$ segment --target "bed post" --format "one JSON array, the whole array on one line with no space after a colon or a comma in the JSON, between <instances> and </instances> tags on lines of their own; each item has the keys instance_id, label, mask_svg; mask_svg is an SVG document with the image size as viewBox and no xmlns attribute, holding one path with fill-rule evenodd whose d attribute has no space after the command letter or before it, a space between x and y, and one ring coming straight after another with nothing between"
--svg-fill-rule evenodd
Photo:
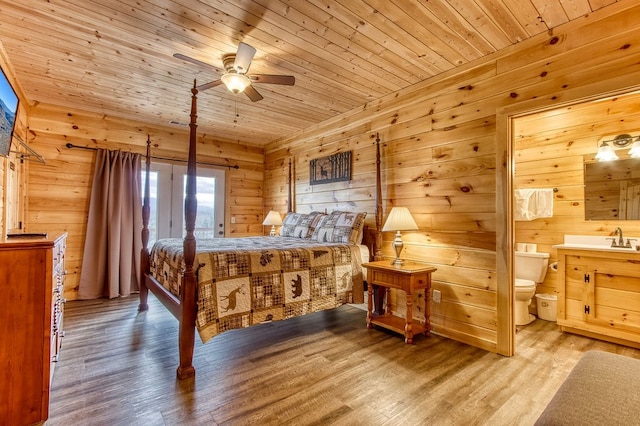
<instances>
[{"instance_id":1,"label":"bed post","mask_svg":"<svg viewBox=\"0 0 640 426\"><path fill-rule=\"evenodd\" d=\"M197 208L196 189L196 146L197 92L196 84L194 80L194 86L191 90L192 94L190 121L190 134L185 202L184 206L185 210L186 234L183 245L185 267L180 291L181 309L179 332L179 346L180 364L176 371L179 379L189 378L195 375L195 369L192 364L195 337L196 303L196 276L193 266L195 257L196 243L194 233Z\"/></svg>"},{"instance_id":2,"label":"bed post","mask_svg":"<svg viewBox=\"0 0 640 426\"><path fill-rule=\"evenodd\" d=\"M376 261L383 260L382 251L382 204L381 181L381 167L380 144L379 132L376 135L376 193L375 204L376 202L375 211L375 235L374 260Z\"/></svg>"},{"instance_id":3,"label":"bed post","mask_svg":"<svg viewBox=\"0 0 640 426\"><path fill-rule=\"evenodd\" d=\"M292 212L293 210L293 204L292 197L293 199L292 182L293 184L292 177L292 162L291 158L289 158L288 179L288 189L287 212Z\"/></svg>"},{"instance_id":4,"label":"bed post","mask_svg":"<svg viewBox=\"0 0 640 426\"><path fill-rule=\"evenodd\" d=\"M150 135L148 135L146 151L146 163L145 190L143 199L142 218L143 228L141 233L142 245L141 251L139 295L140 302L139 305L139 311L144 311L148 310L148 293L149 291L146 285L145 275L150 272L149 253L148 245L149 239L149 231L148 227L150 215L150 158Z\"/></svg>"},{"instance_id":5,"label":"bed post","mask_svg":"<svg viewBox=\"0 0 640 426\"><path fill-rule=\"evenodd\" d=\"M379 261L383 260L382 249L382 203L381 180L381 166L380 143L379 132L376 135L376 178L375 217L374 252L374 261ZM374 307L375 313L381 315L385 313L384 306L385 288L377 285L373 285L373 289Z\"/></svg>"}]
</instances>

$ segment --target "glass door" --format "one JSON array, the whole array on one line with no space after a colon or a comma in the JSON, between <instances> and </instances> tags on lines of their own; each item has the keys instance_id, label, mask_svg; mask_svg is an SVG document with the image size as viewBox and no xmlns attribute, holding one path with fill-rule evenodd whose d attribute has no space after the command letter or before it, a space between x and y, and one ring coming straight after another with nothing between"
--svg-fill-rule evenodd
<instances>
[{"instance_id":1,"label":"glass door","mask_svg":"<svg viewBox=\"0 0 640 426\"><path fill-rule=\"evenodd\" d=\"M187 166L155 163L150 166L150 191L149 248L159 238L183 238L186 234L184 216L184 203L186 186ZM198 167L196 181L197 195L197 210L195 232L196 239L224 237L224 207L225 185L225 171L202 167ZM146 171L142 171L142 193L144 197L145 175Z\"/></svg>"}]
</instances>

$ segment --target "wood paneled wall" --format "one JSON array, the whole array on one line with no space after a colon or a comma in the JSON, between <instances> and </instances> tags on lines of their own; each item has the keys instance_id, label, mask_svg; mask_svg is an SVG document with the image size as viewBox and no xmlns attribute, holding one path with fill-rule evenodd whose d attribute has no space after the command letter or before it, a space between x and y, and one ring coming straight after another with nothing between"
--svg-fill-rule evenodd
<instances>
[{"instance_id":1,"label":"wood paneled wall","mask_svg":"<svg viewBox=\"0 0 640 426\"><path fill-rule=\"evenodd\" d=\"M502 200L512 195L496 193L504 184L500 174L508 160L504 146L508 146L497 126L503 111L556 105L637 84L640 78L640 22L630 17L640 15L640 7L632 2L618 2L604 10L515 45L487 58L443 74L292 136L267 146L265 182L266 209L285 206L288 159L292 158L295 166L296 211L347 209L368 212L367 225L374 225L374 139L378 132L383 143L382 173L384 217L394 205L409 207L420 228L419 232L404 234L405 245L404 258L431 263L439 269L434 275L433 288L442 291L442 303L432 305L432 324L435 332L487 349L507 354L513 330L506 313L498 311L499 298L512 297L511 281L506 263L511 254L511 243L502 241L497 231L504 233L507 224L496 219L505 215ZM349 182L309 186L309 159L347 150L353 150L353 179ZM383 251L386 256L392 256L390 233L385 233ZM578 178L569 170L566 177Z\"/></svg>"},{"instance_id":2,"label":"wood paneled wall","mask_svg":"<svg viewBox=\"0 0 640 426\"><path fill-rule=\"evenodd\" d=\"M539 251L550 253L550 262L557 262L557 250L551 246L563 243L564 235L611 235L616 227L620 226L627 237L640 237L640 220L585 220L584 160L593 161L600 140L610 140L620 134L640 135L640 94L630 94L546 111L518 118L514 122L515 150L515 174L514 187L519 188L555 188L553 217L528 221L515 221L515 242L536 243ZM557 272L549 271L542 286L538 287L538 292L554 293L559 279ZM621 159L627 157L628 147L615 150ZM616 201L615 209L619 207Z\"/></svg>"},{"instance_id":3,"label":"wood paneled wall","mask_svg":"<svg viewBox=\"0 0 640 426\"><path fill-rule=\"evenodd\" d=\"M29 109L29 145L45 158L46 164L31 163L28 178L27 231L68 232L66 263L68 276L65 282L65 296L71 300L76 299L83 252L95 155L94 151L65 148L67 143L86 147L128 150L144 154L148 134L152 143L152 155L183 160L186 156L188 141L188 131L145 127L139 123L106 117L39 104ZM226 237L263 235L263 200L264 152L262 148L221 141L212 135L199 135L198 140L198 161L221 164L238 165L238 169L227 169L225 224ZM231 217L235 217L235 223L231 224Z\"/></svg>"}]
</instances>

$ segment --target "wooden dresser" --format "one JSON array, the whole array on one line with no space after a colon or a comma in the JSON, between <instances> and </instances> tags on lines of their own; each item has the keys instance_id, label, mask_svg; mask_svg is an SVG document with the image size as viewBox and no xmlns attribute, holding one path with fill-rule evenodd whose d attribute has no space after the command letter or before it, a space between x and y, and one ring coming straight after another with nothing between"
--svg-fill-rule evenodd
<instances>
[{"instance_id":1,"label":"wooden dresser","mask_svg":"<svg viewBox=\"0 0 640 426\"><path fill-rule=\"evenodd\" d=\"M9 239L0 241L0 395L0 424L21 425L39 424L48 418L49 390L55 362L61 346L63 317L64 266L66 239L66 233L50 238L36 237Z\"/></svg>"}]
</instances>

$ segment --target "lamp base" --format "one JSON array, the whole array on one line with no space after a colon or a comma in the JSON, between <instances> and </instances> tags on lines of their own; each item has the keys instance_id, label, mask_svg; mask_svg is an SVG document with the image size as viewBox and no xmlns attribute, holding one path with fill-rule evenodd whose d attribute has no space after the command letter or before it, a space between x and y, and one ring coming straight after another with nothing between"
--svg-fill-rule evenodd
<instances>
[{"instance_id":1,"label":"lamp base","mask_svg":"<svg viewBox=\"0 0 640 426\"><path fill-rule=\"evenodd\" d=\"M402 240L400 231L397 231L395 237L394 241L392 242L392 246L395 252L396 256L396 257L391 263L391 265L398 266L404 265L404 261L399 258L403 248L403 242Z\"/></svg>"},{"instance_id":2,"label":"lamp base","mask_svg":"<svg viewBox=\"0 0 640 426\"><path fill-rule=\"evenodd\" d=\"M275 225L272 225L272 227L269 235L271 236L269 237L275 237L276 235L276 230Z\"/></svg>"}]
</instances>

